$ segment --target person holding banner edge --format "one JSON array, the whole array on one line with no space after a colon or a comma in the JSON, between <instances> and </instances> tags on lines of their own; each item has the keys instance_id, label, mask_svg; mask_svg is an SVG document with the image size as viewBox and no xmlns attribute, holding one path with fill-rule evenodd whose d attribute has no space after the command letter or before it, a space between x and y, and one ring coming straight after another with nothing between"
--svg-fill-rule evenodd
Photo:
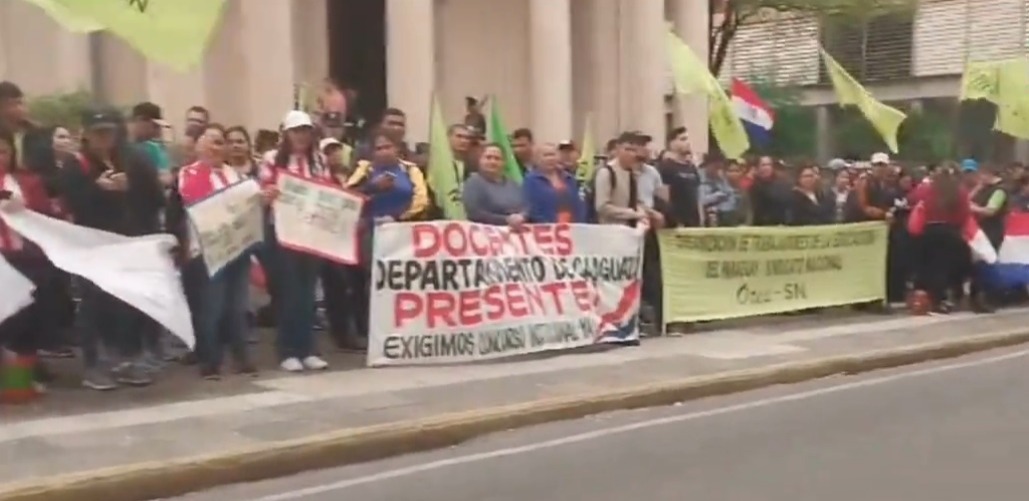
<instances>
[{"instance_id":1,"label":"person holding banner edge","mask_svg":"<svg viewBox=\"0 0 1029 501\"><path fill-rule=\"evenodd\" d=\"M537 147L536 167L526 173L523 183L524 196L528 206L528 219L533 223L586 223L586 209L584 201L579 195L579 185L574 175L563 168L555 144L547 143Z\"/></svg>"},{"instance_id":2,"label":"person holding banner edge","mask_svg":"<svg viewBox=\"0 0 1029 501\"><path fill-rule=\"evenodd\" d=\"M59 326L54 314L61 298L60 277L59 273L37 246L21 236L0 218L0 257L34 284L33 302L13 315L0 322L0 366L8 350L27 361L35 373L39 369L35 359L42 342L55 337L53 333ZM45 179L38 173L19 165L14 134L5 129L0 129L0 211L10 211L25 208L47 215L54 215L53 206L45 187Z\"/></svg>"},{"instance_id":3,"label":"person holding banner edge","mask_svg":"<svg viewBox=\"0 0 1029 501\"><path fill-rule=\"evenodd\" d=\"M282 300L277 303L277 342L280 360L280 368L288 372L300 372L304 370L323 370L328 368L328 363L314 354L315 290L323 260L315 256L285 248L277 240L275 226L271 224L267 243L275 254L276 291ZM265 187L267 196L272 199L278 196L278 179L280 171L306 179L329 184L339 184L318 148L313 121L307 113L297 110L287 112L282 122L283 138L279 148L266 153L259 168L261 184ZM274 221L275 206L273 201L270 221Z\"/></svg>"},{"instance_id":4,"label":"person holding banner edge","mask_svg":"<svg viewBox=\"0 0 1029 501\"><path fill-rule=\"evenodd\" d=\"M165 197L155 167L128 145L125 119L121 112L110 106L87 109L82 116L83 141L81 153L68 160L61 171L60 192L77 225L132 237L160 233L160 215L165 207ZM141 332L148 327L147 318L135 308L107 293L92 283L85 282L77 320L81 339L86 370L82 385L100 391L116 389L115 382L132 386L146 386L153 382L140 363L143 346ZM100 370L98 349L102 338L120 351L121 362L112 369L116 381L111 380L106 371Z\"/></svg>"},{"instance_id":5,"label":"person holding banner edge","mask_svg":"<svg viewBox=\"0 0 1029 501\"><path fill-rule=\"evenodd\" d=\"M522 189L519 184L505 176L503 151L499 144L489 143L483 146L479 160L478 170L470 176L463 186L462 199L469 221L484 224L498 226L506 225L515 230L520 230L528 223L527 208Z\"/></svg>"}]
</instances>

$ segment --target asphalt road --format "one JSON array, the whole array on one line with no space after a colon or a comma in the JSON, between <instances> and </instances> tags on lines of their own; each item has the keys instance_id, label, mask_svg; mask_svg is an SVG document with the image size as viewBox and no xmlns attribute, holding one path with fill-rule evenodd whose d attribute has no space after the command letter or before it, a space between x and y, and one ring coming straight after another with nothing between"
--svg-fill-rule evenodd
<instances>
[{"instance_id":1,"label":"asphalt road","mask_svg":"<svg viewBox=\"0 0 1029 501\"><path fill-rule=\"evenodd\" d=\"M494 435L453 448L253 484L232 486L179 499L191 501L335 501L346 499L369 501L685 501L1025 501L1029 496L1029 350L1005 350L943 362L852 377L842 377L686 403L671 407L609 414Z\"/></svg>"}]
</instances>

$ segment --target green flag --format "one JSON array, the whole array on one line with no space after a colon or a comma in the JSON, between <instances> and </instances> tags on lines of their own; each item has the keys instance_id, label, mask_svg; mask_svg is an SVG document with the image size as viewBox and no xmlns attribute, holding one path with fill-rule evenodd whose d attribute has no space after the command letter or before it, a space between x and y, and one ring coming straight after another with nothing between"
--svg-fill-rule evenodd
<instances>
[{"instance_id":1,"label":"green flag","mask_svg":"<svg viewBox=\"0 0 1029 501\"><path fill-rule=\"evenodd\" d=\"M576 177L580 184L585 184L592 180L595 168L596 149L592 132L592 119L591 115L587 115L584 125L580 156L577 163Z\"/></svg>"},{"instance_id":2,"label":"green flag","mask_svg":"<svg viewBox=\"0 0 1029 501\"><path fill-rule=\"evenodd\" d=\"M225 0L52 0L48 2L64 9L60 11L48 10L52 13L58 12L83 20L90 20L117 35L149 59L163 63L179 70L187 70L201 62L212 34L220 19ZM58 21L62 21L61 17L54 16Z\"/></svg>"},{"instance_id":3,"label":"green flag","mask_svg":"<svg viewBox=\"0 0 1029 501\"><path fill-rule=\"evenodd\" d=\"M510 138L504 125L499 106L498 99L494 96L491 101L490 114L488 125L488 138L490 142L500 145L504 159L504 172L506 177L519 183L522 183L523 175L520 166L514 154L513 148L510 141Z\"/></svg>"},{"instance_id":4,"label":"green flag","mask_svg":"<svg viewBox=\"0 0 1029 501\"><path fill-rule=\"evenodd\" d=\"M451 220L466 220L466 215L461 195L464 176L464 164L456 161L450 145L447 128L437 97L433 96L430 120L430 153L428 165L427 181L432 191L436 205L440 207L445 218Z\"/></svg>"}]
</instances>

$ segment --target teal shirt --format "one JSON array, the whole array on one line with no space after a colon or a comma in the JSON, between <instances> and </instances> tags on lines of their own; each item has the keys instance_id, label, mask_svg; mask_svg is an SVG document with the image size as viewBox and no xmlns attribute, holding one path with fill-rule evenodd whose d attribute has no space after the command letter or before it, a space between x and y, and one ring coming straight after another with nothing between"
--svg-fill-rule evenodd
<instances>
[{"instance_id":1,"label":"teal shirt","mask_svg":"<svg viewBox=\"0 0 1029 501\"><path fill-rule=\"evenodd\" d=\"M168 172L171 168L171 160L163 144L156 140L149 140L136 143L137 148L144 154L153 166L160 172Z\"/></svg>"}]
</instances>

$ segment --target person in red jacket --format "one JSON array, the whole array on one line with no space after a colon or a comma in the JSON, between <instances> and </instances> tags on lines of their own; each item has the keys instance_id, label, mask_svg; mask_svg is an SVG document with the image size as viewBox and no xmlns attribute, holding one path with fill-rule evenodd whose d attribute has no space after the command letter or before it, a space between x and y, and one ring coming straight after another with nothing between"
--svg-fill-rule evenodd
<instances>
[{"instance_id":1,"label":"person in red jacket","mask_svg":"<svg viewBox=\"0 0 1029 501\"><path fill-rule=\"evenodd\" d=\"M26 357L34 357L42 342L58 326L50 320L55 316L50 313L57 300L57 276L56 270L39 248L31 242L24 239L0 218L0 255L35 285L34 303L0 323L0 347ZM47 193L43 177L19 164L14 134L5 129L0 131L0 211L13 211L26 209L54 217L54 205Z\"/></svg>"},{"instance_id":2,"label":"person in red jacket","mask_svg":"<svg viewBox=\"0 0 1029 501\"><path fill-rule=\"evenodd\" d=\"M963 236L964 225L972 216L969 194L962 186L956 166L946 165L937 169L930 182L922 190L920 203L922 214L919 242L921 251L920 268L917 274L916 288L927 292L933 303L933 310L937 313L946 314L953 311L954 305L948 294L950 287L959 282L956 278L963 275L971 263L970 249Z\"/></svg>"}]
</instances>

